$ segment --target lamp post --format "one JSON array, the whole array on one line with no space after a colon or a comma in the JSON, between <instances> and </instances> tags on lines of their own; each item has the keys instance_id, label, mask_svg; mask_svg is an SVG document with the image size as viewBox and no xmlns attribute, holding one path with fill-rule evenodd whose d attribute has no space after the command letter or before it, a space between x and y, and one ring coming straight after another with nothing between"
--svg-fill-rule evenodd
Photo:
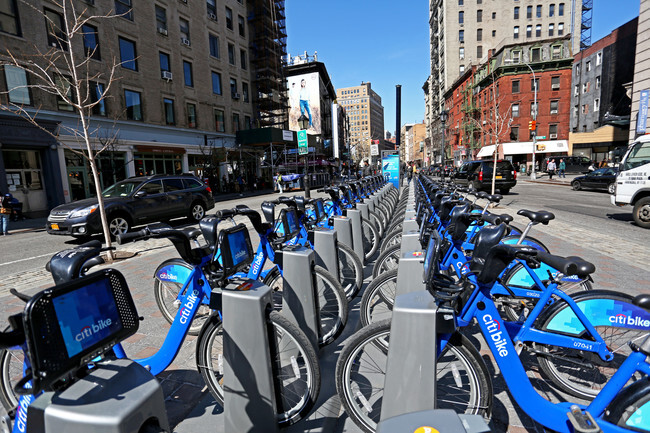
<instances>
[{"instance_id":1,"label":"lamp post","mask_svg":"<svg viewBox=\"0 0 650 433\"><path fill-rule=\"evenodd\" d=\"M443 109L440 113L440 119L442 126L442 130L441 153L441 176L444 180L445 172L446 157L445 152L445 124L448 118L448 111Z\"/></svg>"},{"instance_id":2,"label":"lamp post","mask_svg":"<svg viewBox=\"0 0 650 433\"><path fill-rule=\"evenodd\" d=\"M534 105L535 109L533 113L532 112L533 118L532 120L536 123L537 114L538 110L537 97L537 85L535 73L532 67L527 63L522 63L527 66L531 72L533 77L534 99ZM536 180L536 170L535 166L536 152L536 127L535 125L535 130L532 131L533 135L532 163L531 174L531 180ZM512 59L505 59L504 62L512 64Z\"/></svg>"},{"instance_id":3,"label":"lamp post","mask_svg":"<svg viewBox=\"0 0 650 433\"><path fill-rule=\"evenodd\" d=\"M309 152L304 156L305 165L304 172L304 186L305 196L310 199L309 176L309 172L308 168L309 160ZM307 130L309 126L309 119L303 113L298 120L298 124L302 130Z\"/></svg>"}]
</instances>

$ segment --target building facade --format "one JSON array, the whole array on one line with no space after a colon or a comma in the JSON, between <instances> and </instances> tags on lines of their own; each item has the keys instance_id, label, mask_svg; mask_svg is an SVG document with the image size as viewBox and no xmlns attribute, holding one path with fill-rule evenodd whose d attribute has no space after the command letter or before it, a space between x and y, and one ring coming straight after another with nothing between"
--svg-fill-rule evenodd
<instances>
[{"instance_id":1,"label":"building facade","mask_svg":"<svg viewBox=\"0 0 650 433\"><path fill-rule=\"evenodd\" d=\"M625 85L633 81L635 63L634 59L636 43L637 19L635 18L575 55L572 78L571 107L571 129L570 142L574 155L582 155L599 162L610 157L609 152L618 147L627 147L631 100Z\"/></svg>"},{"instance_id":2,"label":"building facade","mask_svg":"<svg viewBox=\"0 0 650 433\"><path fill-rule=\"evenodd\" d=\"M162 4L104 0L80 2L90 15L101 16L117 11L119 16L90 20L70 42L64 35L64 11L45 1L38 1L35 9L17 0L9 0L9 13L0 32L0 43L19 59L19 65L29 68L26 57L38 51L65 54L72 49L78 59L88 60L90 98L100 99L90 118L91 144L95 149L106 148L99 160L102 188L128 176L151 174L193 172L199 175L215 174L219 178L233 176L237 171L247 177L256 175L258 157L236 157L244 154L235 145L235 132L260 124L258 105L264 89L258 90L259 73L252 60L258 55L251 38L251 23L257 15L268 13L267 3L283 10L283 2L265 2L250 0L209 1L199 8L182 1ZM42 212L62 202L94 196L94 187L88 162L76 152L84 147L77 136L79 119L74 109L53 95L30 86L37 84L31 75L20 67L6 65L2 69L0 105L22 105L29 114L38 113L36 121L55 131L54 141L36 133L30 142L20 139L24 134L18 131L26 122L12 115L1 117L2 155L0 162L0 190L7 190L26 203L26 211ZM57 62L62 77L69 73L62 61ZM115 63L119 64L113 77L106 74ZM52 78L65 84L65 80L53 74ZM104 99L98 97L108 88ZM42 60L33 56L35 64Z\"/></svg>"},{"instance_id":3,"label":"building facade","mask_svg":"<svg viewBox=\"0 0 650 433\"><path fill-rule=\"evenodd\" d=\"M425 140L426 136L426 126L424 122L422 123L413 123L402 125L401 136L401 145L403 148L402 154L405 161L411 162L415 163L419 168L428 165L427 157L428 157Z\"/></svg>"},{"instance_id":4,"label":"building facade","mask_svg":"<svg viewBox=\"0 0 650 433\"><path fill-rule=\"evenodd\" d=\"M379 156L384 148L384 110L381 98L372 88L370 82L363 82L358 86L340 88L336 90L337 102L345 108L348 115L350 128L349 132L350 146L353 159L357 161L371 157L371 144L378 144Z\"/></svg>"},{"instance_id":5,"label":"building facade","mask_svg":"<svg viewBox=\"0 0 650 433\"><path fill-rule=\"evenodd\" d=\"M650 90L650 0L641 0L638 21L637 38L635 54L635 60L634 75L632 89L632 97L631 114L629 134L629 141L631 142L638 136L644 134L647 130L647 117L643 119L639 117L640 112L641 92Z\"/></svg>"}]
</instances>

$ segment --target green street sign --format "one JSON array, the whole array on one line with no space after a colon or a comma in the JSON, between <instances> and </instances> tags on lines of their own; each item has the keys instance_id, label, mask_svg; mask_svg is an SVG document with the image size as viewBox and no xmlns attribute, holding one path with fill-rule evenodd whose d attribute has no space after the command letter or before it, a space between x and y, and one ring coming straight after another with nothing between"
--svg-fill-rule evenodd
<instances>
[{"instance_id":1,"label":"green street sign","mask_svg":"<svg viewBox=\"0 0 650 433\"><path fill-rule=\"evenodd\" d=\"M299 155L303 155L308 153L308 145L307 130L298 130L297 133L298 147L298 151Z\"/></svg>"},{"instance_id":2,"label":"green street sign","mask_svg":"<svg viewBox=\"0 0 650 433\"><path fill-rule=\"evenodd\" d=\"M537 136L538 141L539 140L542 139L540 140L546 139L546 136Z\"/></svg>"}]
</instances>

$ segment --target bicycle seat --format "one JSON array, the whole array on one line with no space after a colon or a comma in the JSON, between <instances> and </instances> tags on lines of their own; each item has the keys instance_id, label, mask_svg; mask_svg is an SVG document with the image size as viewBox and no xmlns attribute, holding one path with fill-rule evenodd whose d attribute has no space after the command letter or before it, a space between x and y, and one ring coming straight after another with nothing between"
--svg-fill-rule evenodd
<instances>
[{"instance_id":1,"label":"bicycle seat","mask_svg":"<svg viewBox=\"0 0 650 433\"><path fill-rule=\"evenodd\" d=\"M503 198L503 196L499 194L492 194L494 195L489 195L486 197L490 202L495 203L499 203Z\"/></svg>"},{"instance_id":2,"label":"bicycle seat","mask_svg":"<svg viewBox=\"0 0 650 433\"><path fill-rule=\"evenodd\" d=\"M470 270L475 271L480 271L485 263L487 259L490 249L500 241L507 232L507 227L504 223L498 225L485 227L480 230L474 239L475 247L472 256L472 260L470 264Z\"/></svg>"},{"instance_id":3,"label":"bicycle seat","mask_svg":"<svg viewBox=\"0 0 650 433\"><path fill-rule=\"evenodd\" d=\"M530 257L534 257L538 255L539 251L531 247L523 245L513 245L497 244L490 247L485 256L485 260L482 264L475 262L473 257L470 267L470 271L480 271L476 279L483 284L491 284L495 282L499 276L509 265L515 258ZM491 228L489 227L479 231L479 235L485 230ZM505 230L505 225L495 226L496 227L503 227ZM476 248L474 255L476 257Z\"/></svg>"},{"instance_id":4,"label":"bicycle seat","mask_svg":"<svg viewBox=\"0 0 650 433\"><path fill-rule=\"evenodd\" d=\"M643 294L635 297L633 301L633 304L640 307L646 309L644 310L650 311L650 294Z\"/></svg>"},{"instance_id":5,"label":"bicycle seat","mask_svg":"<svg viewBox=\"0 0 650 433\"><path fill-rule=\"evenodd\" d=\"M505 221L503 220L502 215L488 214L482 214L481 219L486 222L487 222L491 225L498 225Z\"/></svg>"},{"instance_id":6,"label":"bicycle seat","mask_svg":"<svg viewBox=\"0 0 650 433\"><path fill-rule=\"evenodd\" d=\"M59 252L54 255L46 265L46 269L52 274L55 284L60 284L71 280L79 276L83 265L90 259L99 255L101 250L101 242L95 240L75 248L67 249Z\"/></svg>"},{"instance_id":7,"label":"bicycle seat","mask_svg":"<svg viewBox=\"0 0 650 433\"><path fill-rule=\"evenodd\" d=\"M448 220L451 212L454 207L464 202L461 200L455 200L450 197L442 198L439 214L440 220L444 221Z\"/></svg>"},{"instance_id":8,"label":"bicycle seat","mask_svg":"<svg viewBox=\"0 0 650 433\"><path fill-rule=\"evenodd\" d=\"M517 212L517 214L527 217L530 221L536 224L541 223L547 226L549 222L555 218L555 216L553 213L546 211L538 211L536 212L528 210L522 209Z\"/></svg>"},{"instance_id":9,"label":"bicycle seat","mask_svg":"<svg viewBox=\"0 0 650 433\"><path fill-rule=\"evenodd\" d=\"M584 278L591 274L595 272L596 268L594 264L590 262L586 261L580 257L575 256L571 256L566 258L573 261L577 269L575 274L582 278Z\"/></svg>"},{"instance_id":10,"label":"bicycle seat","mask_svg":"<svg viewBox=\"0 0 650 433\"><path fill-rule=\"evenodd\" d=\"M483 191L479 191L475 193L475 196L479 199L487 199L489 196L490 195Z\"/></svg>"},{"instance_id":11,"label":"bicycle seat","mask_svg":"<svg viewBox=\"0 0 650 433\"><path fill-rule=\"evenodd\" d=\"M511 215L507 214L502 214L498 216L501 220L503 222L507 224L508 224L513 221L514 218Z\"/></svg>"},{"instance_id":12,"label":"bicycle seat","mask_svg":"<svg viewBox=\"0 0 650 433\"><path fill-rule=\"evenodd\" d=\"M459 241L465 238L465 233L471 222L470 213L469 211L470 205L467 203L454 207L450 214L449 233L453 240Z\"/></svg>"}]
</instances>

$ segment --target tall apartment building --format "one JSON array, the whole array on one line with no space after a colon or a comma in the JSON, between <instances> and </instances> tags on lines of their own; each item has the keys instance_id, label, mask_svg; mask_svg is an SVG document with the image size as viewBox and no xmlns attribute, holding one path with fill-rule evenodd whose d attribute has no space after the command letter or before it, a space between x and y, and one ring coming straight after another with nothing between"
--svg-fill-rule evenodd
<instances>
[{"instance_id":1,"label":"tall apartment building","mask_svg":"<svg viewBox=\"0 0 650 433\"><path fill-rule=\"evenodd\" d=\"M629 133L629 141L631 142L637 137L644 134L648 131L647 126L647 119L639 119L641 113L647 111L643 109L643 105L641 99L641 92L650 90L650 50L648 49L650 34L650 0L641 0L638 21L634 74L632 89L632 98L631 113Z\"/></svg>"},{"instance_id":2,"label":"tall apartment building","mask_svg":"<svg viewBox=\"0 0 650 433\"><path fill-rule=\"evenodd\" d=\"M373 143L379 143L379 150L383 149L384 141L384 109L381 101L381 97L371 88L371 83L367 82L363 82L358 86L340 88L336 90L337 98L337 102L344 107L347 113L349 121L349 135L351 152L354 160L359 160L370 157L370 145Z\"/></svg>"},{"instance_id":3,"label":"tall apartment building","mask_svg":"<svg viewBox=\"0 0 650 433\"><path fill-rule=\"evenodd\" d=\"M106 187L119 180L133 175L212 171L220 177L238 171L248 176L257 173L260 154L235 151L235 132L260 123L259 110L264 112L261 123L269 123L277 106L258 101L263 96L282 102L273 80L285 91L284 79L275 79L273 70L263 77L259 69L273 66L259 64L260 48L263 26L255 20L258 15L272 13L259 4L283 5L284 1L236 0L208 0L201 4L183 1L158 3L123 0L73 0L78 10L88 9L88 14L99 16L117 10L118 17L90 20L72 41L60 40L64 12L53 3L39 0L28 5L16 0L8 0L3 11L0 45L21 59L37 51L72 49L79 59L89 58L90 74L106 72L114 62L121 62L106 99L96 106L91 119L90 129L96 131L92 138L93 146L100 147L108 137L116 141L99 159L102 186ZM53 95L32 87L28 89L21 86L37 84L22 68L5 66L0 73L0 104L22 104L28 113L38 113L37 120L41 126L58 133L55 140L18 117L5 114L0 115L1 156L0 161L0 191L10 190L32 212L44 211L62 202L95 195L89 164L71 150L84 147L80 141L60 126L77 129L79 120L72 108ZM106 75L91 82L91 98L109 85ZM282 25L267 30L277 35ZM261 88L262 80L266 80L267 88Z\"/></svg>"}]
</instances>

